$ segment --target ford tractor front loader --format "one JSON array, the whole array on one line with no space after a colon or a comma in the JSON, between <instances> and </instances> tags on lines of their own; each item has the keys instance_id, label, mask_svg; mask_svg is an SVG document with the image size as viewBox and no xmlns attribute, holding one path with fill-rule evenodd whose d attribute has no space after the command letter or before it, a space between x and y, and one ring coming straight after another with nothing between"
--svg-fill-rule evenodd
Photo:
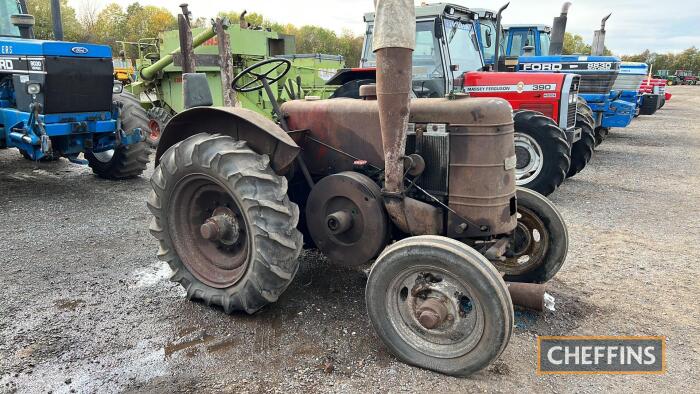
<instances>
[{"instance_id":1,"label":"ford tractor front loader","mask_svg":"<svg viewBox=\"0 0 700 394\"><path fill-rule=\"evenodd\" d=\"M153 215L150 230L159 243L158 257L167 262L173 271L171 279L183 285L189 298L220 307L227 313L241 311L252 314L279 298L297 274L302 246L317 247L332 263L358 269L371 263L365 292L368 317L379 338L401 361L450 375L465 376L487 367L505 350L513 329L513 303L519 296L502 278L531 288L552 278L564 262L568 246L567 228L555 207L546 198L533 191L516 188L512 108L501 98L471 98L464 94L412 99L413 51L421 51L421 42L415 40L414 6L412 0L378 0L373 41L376 84L361 86L362 98L292 100L275 107L277 123L248 108L214 106L203 74L184 73L186 109L174 116L164 129L157 153L148 206ZM272 86L291 70L290 60L277 58L251 65L233 79L232 85L237 92L263 92L275 104Z\"/></svg>"},{"instance_id":2,"label":"ford tractor front loader","mask_svg":"<svg viewBox=\"0 0 700 394\"><path fill-rule=\"evenodd\" d=\"M47 161L65 157L76 163L87 163L99 177L119 179L137 176L145 169L148 157L141 130L145 125L145 113L134 96L122 92L121 83L114 81L111 49L106 46L69 42L34 40L32 30L34 18L26 13L25 1L1 0L0 19L4 21L0 33L0 122L0 148L17 148L25 159ZM81 152L86 160L78 158ZM54 20L55 24L60 25L60 20Z\"/></svg>"}]
</instances>

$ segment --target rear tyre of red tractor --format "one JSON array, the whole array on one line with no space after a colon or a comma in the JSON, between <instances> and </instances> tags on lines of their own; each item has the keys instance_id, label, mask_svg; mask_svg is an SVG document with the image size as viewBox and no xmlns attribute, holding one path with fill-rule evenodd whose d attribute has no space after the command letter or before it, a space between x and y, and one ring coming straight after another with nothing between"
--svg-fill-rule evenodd
<instances>
[{"instance_id":1,"label":"rear tyre of red tractor","mask_svg":"<svg viewBox=\"0 0 700 394\"><path fill-rule=\"evenodd\" d=\"M571 164L567 173L567 177L572 177L582 171L590 161L593 155L595 143L595 137L592 124L592 120L583 115L584 116L577 116L576 127L581 129L581 139L573 144L571 152Z\"/></svg>"},{"instance_id":2,"label":"rear tyre of red tractor","mask_svg":"<svg viewBox=\"0 0 700 394\"><path fill-rule=\"evenodd\" d=\"M393 354L406 363L452 376L467 376L485 368L500 356L508 343L513 329L513 306L507 287L499 273L487 259L469 246L455 240L439 236L416 236L399 241L386 248L373 265L368 278L365 296L369 318L377 334Z\"/></svg>"},{"instance_id":3,"label":"rear tyre of red tractor","mask_svg":"<svg viewBox=\"0 0 700 394\"><path fill-rule=\"evenodd\" d=\"M513 240L505 261L493 263L497 269L505 274L504 279L508 281L530 283L545 283L555 276L564 263L568 252L568 232L565 222L555 206L545 197L531 190L518 187L517 194L517 205L518 225L513 234Z\"/></svg>"},{"instance_id":4,"label":"rear tyre of red tractor","mask_svg":"<svg viewBox=\"0 0 700 394\"><path fill-rule=\"evenodd\" d=\"M158 258L168 263L173 272L171 279L187 290L187 299L198 299L209 305L219 305L227 313L242 311L251 314L277 299L293 280L299 265L298 258L302 245L302 235L296 228L299 217L299 208L287 197L287 180L273 171L267 155L260 155L251 150L244 141L237 141L228 136L201 133L174 145L165 152L151 179L152 191L148 200L148 206L153 215L149 231L159 242Z\"/></svg>"},{"instance_id":5,"label":"rear tyre of red tractor","mask_svg":"<svg viewBox=\"0 0 700 394\"><path fill-rule=\"evenodd\" d=\"M514 112L515 133L516 171L516 184L536 191L545 195L551 194L565 180L570 164L570 158L569 147L564 133L553 120L537 112L524 110Z\"/></svg>"}]
</instances>

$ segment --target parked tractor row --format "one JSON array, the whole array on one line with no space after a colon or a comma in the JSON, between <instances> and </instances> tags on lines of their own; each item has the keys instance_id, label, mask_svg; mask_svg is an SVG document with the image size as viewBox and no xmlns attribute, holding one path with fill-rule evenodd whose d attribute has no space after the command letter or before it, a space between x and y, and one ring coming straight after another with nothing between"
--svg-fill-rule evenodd
<instances>
[{"instance_id":1,"label":"parked tractor row","mask_svg":"<svg viewBox=\"0 0 700 394\"><path fill-rule=\"evenodd\" d=\"M230 312L254 313L277 300L295 278L302 248L317 248L334 264L357 269L370 266L365 296L369 319L384 344L403 362L451 375L465 376L489 366L506 348L514 325L513 305L541 305L545 302L542 284L553 278L566 261L569 239L565 221L547 197L566 179L583 170L610 127L625 127L635 115L657 111L662 91L640 92L646 65L622 64L618 58L599 54L605 32L603 23L592 55L561 56L568 5L551 31L543 27L541 40L516 59L500 51L501 41L508 40L508 51L516 47L500 25L505 5L497 12L441 3L415 7L412 0L378 0L375 12L364 14L367 30L360 67L345 68L341 56L295 53L294 37L217 19L211 28L192 29L187 5L183 5L178 31L165 32L161 38L122 44L134 47L140 57L132 69L114 71L111 49L105 46L33 40L30 17L22 0L2 43L14 55L0 58L14 66L0 70L2 132L0 147L15 147L32 161L64 157L79 163L82 155L97 174L110 179L139 176L148 162L145 140L155 149L155 166L147 205L153 216L149 230L159 243L158 258L167 263L188 297ZM129 84L125 93L115 76Z\"/></svg>"}]
</instances>

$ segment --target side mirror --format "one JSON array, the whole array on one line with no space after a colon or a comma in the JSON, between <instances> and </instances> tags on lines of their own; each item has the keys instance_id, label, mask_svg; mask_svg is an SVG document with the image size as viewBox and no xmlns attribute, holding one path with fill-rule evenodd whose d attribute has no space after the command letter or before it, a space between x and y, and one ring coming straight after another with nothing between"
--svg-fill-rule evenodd
<instances>
[{"instance_id":1,"label":"side mirror","mask_svg":"<svg viewBox=\"0 0 700 394\"><path fill-rule=\"evenodd\" d=\"M492 34L490 30L487 30L485 33L485 41L486 47L491 47L492 43Z\"/></svg>"},{"instance_id":2,"label":"side mirror","mask_svg":"<svg viewBox=\"0 0 700 394\"><path fill-rule=\"evenodd\" d=\"M436 17L434 27L434 32L435 38L440 39L444 37L443 27L443 23L442 19Z\"/></svg>"}]
</instances>

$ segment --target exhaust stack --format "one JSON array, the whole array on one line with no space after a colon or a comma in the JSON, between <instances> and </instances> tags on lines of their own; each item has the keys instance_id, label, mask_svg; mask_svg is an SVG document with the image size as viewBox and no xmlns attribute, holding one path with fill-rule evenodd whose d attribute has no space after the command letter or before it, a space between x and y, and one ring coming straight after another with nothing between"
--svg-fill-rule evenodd
<instances>
[{"instance_id":1,"label":"exhaust stack","mask_svg":"<svg viewBox=\"0 0 700 394\"><path fill-rule=\"evenodd\" d=\"M592 46L591 55L596 56L603 56L605 53L605 38L606 32L605 28L606 22L612 14L612 12L602 19L601 24L600 30L595 30Z\"/></svg>"},{"instance_id":2,"label":"exhaust stack","mask_svg":"<svg viewBox=\"0 0 700 394\"><path fill-rule=\"evenodd\" d=\"M53 27L54 39L58 41L63 41L64 37L62 21L61 16L61 9L60 0L51 0L51 8Z\"/></svg>"},{"instance_id":3,"label":"exhaust stack","mask_svg":"<svg viewBox=\"0 0 700 394\"><path fill-rule=\"evenodd\" d=\"M553 22L551 34L551 40L549 52L549 55L561 55L563 51L564 37L565 36L568 13L569 9L571 5L571 2L565 2L562 7L562 9L559 17L555 17Z\"/></svg>"},{"instance_id":4,"label":"exhaust stack","mask_svg":"<svg viewBox=\"0 0 700 394\"><path fill-rule=\"evenodd\" d=\"M406 135L410 110L410 96L412 81L412 54L415 47L415 9L413 0L375 0L376 12L373 46L377 61L377 96L385 166L384 170L385 180L383 192L385 206L393 222L404 224L408 222L405 210L404 187L403 183L404 173L404 158L406 146ZM406 230L408 226L398 226Z\"/></svg>"}]
</instances>

